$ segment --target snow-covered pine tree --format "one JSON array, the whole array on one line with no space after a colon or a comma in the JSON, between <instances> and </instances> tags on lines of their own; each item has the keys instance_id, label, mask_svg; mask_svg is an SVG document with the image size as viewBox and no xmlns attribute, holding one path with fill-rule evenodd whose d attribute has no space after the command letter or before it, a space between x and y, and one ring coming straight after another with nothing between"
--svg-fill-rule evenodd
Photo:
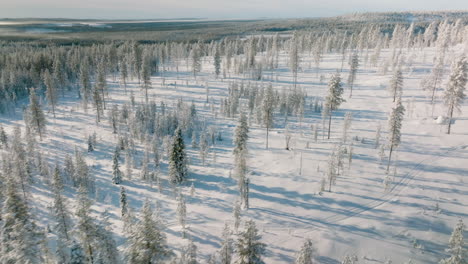
<instances>
[{"instance_id":1,"label":"snow-covered pine tree","mask_svg":"<svg viewBox=\"0 0 468 264\"><path fill-rule=\"evenodd\" d=\"M290 45L289 50L289 63L291 70L293 74L293 87L296 88L297 81L297 77L298 73L300 60L299 55L299 49L298 45L299 45L298 41L299 37L297 32L294 32L289 44Z\"/></svg>"},{"instance_id":2,"label":"snow-covered pine tree","mask_svg":"<svg viewBox=\"0 0 468 264\"><path fill-rule=\"evenodd\" d=\"M343 91L340 74L336 73L332 75L328 84L328 93L326 98L325 99L325 108L327 111L329 119L328 132L328 139L330 139L331 123L332 116L333 112L334 111L338 109L342 102L346 102L345 101L342 97Z\"/></svg>"},{"instance_id":3,"label":"snow-covered pine tree","mask_svg":"<svg viewBox=\"0 0 468 264\"><path fill-rule=\"evenodd\" d=\"M102 104L103 109L106 109L105 96L107 92L107 88L106 73L107 75L106 63L104 59L100 59L98 63L97 68L97 75L95 85L95 89L98 94L101 94L95 100L96 108L97 106L97 99L99 100L99 104L103 103Z\"/></svg>"},{"instance_id":4,"label":"snow-covered pine tree","mask_svg":"<svg viewBox=\"0 0 468 264\"><path fill-rule=\"evenodd\" d=\"M120 75L120 84L124 86L124 91L126 95L127 93L127 87L128 71L127 60L125 56L122 56L120 62L119 61Z\"/></svg>"},{"instance_id":5,"label":"snow-covered pine tree","mask_svg":"<svg viewBox=\"0 0 468 264\"><path fill-rule=\"evenodd\" d=\"M69 234L72 229L72 223L70 215L71 215L67 207L67 199L63 195L63 186L62 177L58 165L56 165L54 170L53 177L53 182L52 182L54 198L53 208L53 212L56 223L54 229L57 234L58 239L57 244L57 254L59 261L63 263L67 261L67 246L70 239L70 234Z\"/></svg>"},{"instance_id":6,"label":"snow-covered pine tree","mask_svg":"<svg viewBox=\"0 0 468 264\"><path fill-rule=\"evenodd\" d=\"M356 77L357 72L359 65L359 57L358 53L353 53L350 63L350 69L348 77L348 84L350 87L350 94L349 96L351 99L352 95L353 87Z\"/></svg>"},{"instance_id":7,"label":"snow-covered pine tree","mask_svg":"<svg viewBox=\"0 0 468 264\"><path fill-rule=\"evenodd\" d=\"M169 159L169 176L172 183L180 183L186 180L188 173L187 157L185 151L185 146L181 130L180 128L176 128L175 134L170 152Z\"/></svg>"},{"instance_id":8,"label":"snow-covered pine tree","mask_svg":"<svg viewBox=\"0 0 468 264\"><path fill-rule=\"evenodd\" d=\"M261 237L258 233L254 220L249 220L245 222L245 229L239 234L238 239L236 243L236 247L237 259L235 262L237 264L262 264L266 263L262 260L262 255L264 254L266 245L260 241Z\"/></svg>"},{"instance_id":9,"label":"snow-covered pine tree","mask_svg":"<svg viewBox=\"0 0 468 264\"><path fill-rule=\"evenodd\" d=\"M179 192L177 200L178 201L177 208L177 217L178 221L184 231L186 227L186 216L187 212L185 198L180 190L179 191Z\"/></svg>"},{"instance_id":10,"label":"snow-covered pine tree","mask_svg":"<svg viewBox=\"0 0 468 264\"><path fill-rule=\"evenodd\" d=\"M436 64L434 65L428 78L424 78L421 83L422 88L430 94L431 98L431 105L433 105L432 110L434 107L434 102L437 89L438 89L443 77L444 73L444 62L442 57L439 57Z\"/></svg>"},{"instance_id":11,"label":"snow-covered pine tree","mask_svg":"<svg viewBox=\"0 0 468 264\"><path fill-rule=\"evenodd\" d=\"M96 253L99 247L98 246L99 240L97 236L97 232L98 227L96 223L94 218L90 215L92 202L88 197L88 190L82 185L79 190L79 195L78 202L75 214L77 218L76 226L76 232L78 239L86 257L87 263L94 263L96 260Z\"/></svg>"},{"instance_id":12,"label":"snow-covered pine tree","mask_svg":"<svg viewBox=\"0 0 468 264\"><path fill-rule=\"evenodd\" d=\"M122 186L121 185L120 192L120 201L121 217L123 217L127 214L128 208L127 195L124 187Z\"/></svg>"},{"instance_id":13,"label":"snow-covered pine tree","mask_svg":"<svg viewBox=\"0 0 468 264\"><path fill-rule=\"evenodd\" d=\"M146 53L145 51L142 61L141 72L141 78L143 82L142 85L143 90L144 88L145 94L145 101L147 105L148 103L148 91L151 87L152 83L151 82L151 73L150 56L147 51Z\"/></svg>"},{"instance_id":14,"label":"snow-covered pine tree","mask_svg":"<svg viewBox=\"0 0 468 264\"><path fill-rule=\"evenodd\" d=\"M397 97L401 96L402 92L403 82L403 77L401 69L397 68L396 68L391 78L389 88L390 91L392 96L393 96L393 102L395 102L397 98Z\"/></svg>"},{"instance_id":15,"label":"snow-covered pine tree","mask_svg":"<svg viewBox=\"0 0 468 264\"><path fill-rule=\"evenodd\" d=\"M387 174L389 171L391 160L392 153L394 149L398 147L401 141L401 131L405 108L403 106L401 102L401 97L398 97L394 108L392 108L392 111L389 117L389 124L388 122L389 130L388 139L390 148L387 167Z\"/></svg>"},{"instance_id":16,"label":"snow-covered pine tree","mask_svg":"<svg viewBox=\"0 0 468 264\"><path fill-rule=\"evenodd\" d=\"M328 191L331 192L331 186L336 182L336 178L338 174L338 167L337 160L338 162L337 155L339 155L337 152L336 147L335 147L329 157L327 170L326 174L329 186Z\"/></svg>"},{"instance_id":17,"label":"snow-covered pine tree","mask_svg":"<svg viewBox=\"0 0 468 264\"><path fill-rule=\"evenodd\" d=\"M468 71L467 64L465 57L463 57L458 60L452 64L452 66L448 84L444 94L444 98L445 104L448 110L448 125L447 134L450 134L451 130L451 126L454 110L460 111L460 106L463 101L465 97L464 93L467 82L467 75Z\"/></svg>"},{"instance_id":18,"label":"snow-covered pine tree","mask_svg":"<svg viewBox=\"0 0 468 264\"><path fill-rule=\"evenodd\" d=\"M53 79L48 69L46 69L43 75L44 83L46 87L46 96L48 103L52 108L52 112L55 119L55 108L57 104L57 93L55 84Z\"/></svg>"},{"instance_id":19,"label":"snow-covered pine tree","mask_svg":"<svg viewBox=\"0 0 468 264\"><path fill-rule=\"evenodd\" d=\"M306 239L297 255L295 262L295 264L312 264L315 262L314 259L315 249L311 239Z\"/></svg>"},{"instance_id":20,"label":"snow-covered pine tree","mask_svg":"<svg viewBox=\"0 0 468 264\"><path fill-rule=\"evenodd\" d=\"M183 264L196 264L200 263L197 261L197 247L194 243L193 240L190 240L189 243L186 248L184 254L184 260Z\"/></svg>"},{"instance_id":21,"label":"snow-covered pine tree","mask_svg":"<svg viewBox=\"0 0 468 264\"><path fill-rule=\"evenodd\" d=\"M215 46L214 59L215 74L216 78L218 78L220 73L221 73L221 61L220 50L219 44L216 44Z\"/></svg>"},{"instance_id":22,"label":"snow-covered pine tree","mask_svg":"<svg viewBox=\"0 0 468 264\"><path fill-rule=\"evenodd\" d=\"M220 260L220 264L231 264L232 257L233 251L233 241L231 237L231 231L228 224L226 223L225 223L222 235L222 238L221 247L219 251Z\"/></svg>"},{"instance_id":23,"label":"snow-covered pine tree","mask_svg":"<svg viewBox=\"0 0 468 264\"><path fill-rule=\"evenodd\" d=\"M35 89L31 89L30 96L30 102L27 115L27 122L29 127L34 131L39 134L41 140L42 140L42 136L45 132L46 122L45 116L42 109L35 92Z\"/></svg>"},{"instance_id":24,"label":"snow-covered pine tree","mask_svg":"<svg viewBox=\"0 0 468 264\"><path fill-rule=\"evenodd\" d=\"M92 136L90 136L92 135L88 136L88 141L87 139L88 146L87 151L90 152L94 151L94 148Z\"/></svg>"},{"instance_id":25,"label":"snow-covered pine tree","mask_svg":"<svg viewBox=\"0 0 468 264\"><path fill-rule=\"evenodd\" d=\"M96 260L97 263L109 263L109 264L113 263L118 264L120 261L116 243L113 237L112 229L108 219L110 215L106 209L102 214L100 223L97 227L97 236L99 245Z\"/></svg>"},{"instance_id":26,"label":"snow-covered pine tree","mask_svg":"<svg viewBox=\"0 0 468 264\"><path fill-rule=\"evenodd\" d=\"M92 91L91 80L89 72L89 65L88 60L85 59L81 65L79 75L81 88L80 91L84 110L87 112L87 105L90 100L91 100L92 96Z\"/></svg>"},{"instance_id":27,"label":"snow-covered pine tree","mask_svg":"<svg viewBox=\"0 0 468 264\"><path fill-rule=\"evenodd\" d=\"M125 250L127 263L133 264L146 263L161 263L167 260L174 255L168 246L166 240L166 235L162 232L163 225L158 216L154 216L149 201L146 200L141 212L141 215L138 222L130 229L130 233L127 242L127 247Z\"/></svg>"},{"instance_id":28,"label":"snow-covered pine tree","mask_svg":"<svg viewBox=\"0 0 468 264\"><path fill-rule=\"evenodd\" d=\"M241 222L241 205L239 201L236 201L234 204L233 210L234 226L234 231L237 233L239 227Z\"/></svg>"},{"instance_id":29,"label":"snow-covered pine tree","mask_svg":"<svg viewBox=\"0 0 468 264\"><path fill-rule=\"evenodd\" d=\"M465 226L461 218L457 224L453 231L451 236L449 240L449 247L447 251L450 255L450 257L443 259L438 263L442 264L464 264L468 263L468 251L465 246L464 235L465 230Z\"/></svg>"},{"instance_id":30,"label":"snow-covered pine tree","mask_svg":"<svg viewBox=\"0 0 468 264\"><path fill-rule=\"evenodd\" d=\"M8 137L3 127L3 126L0 125L0 148L8 148Z\"/></svg>"},{"instance_id":31,"label":"snow-covered pine tree","mask_svg":"<svg viewBox=\"0 0 468 264\"><path fill-rule=\"evenodd\" d=\"M266 149L268 149L269 131L270 129L273 125L273 113L275 105L275 101L273 89L271 83L270 83L267 88L263 97L262 104L262 111L263 123L266 129Z\"/></svg>"},{"instance_id":32,"label":"snow-covered pine tree","mask_svg":"<svg viewBox=\"0 0 468 264\"><path fill-rule=\"evenodd\" d=\"M18 194L16 184L12 178L8 178L6 185L6 192L2 210L2 217L0 233L0 263L42 263L43 259L43 253L39 245L42 237L35 223L33 222L27 205L23 198Z\"/></svg>"},{"instance_id":33,"label":"snow-covered pine tree","mask_svg":"<svg viewBox=\"0 0 468 264\"><path fill-rule=\"evenodd\" d=\"M381 124L379 123L378 123L375 136L375 148L377 149L380 145L381 128Z\"/></svg>"},{"instance_id":34,"label":"snow-covered pine tree","mask_svg":"<svg viewBox=\"0 0 468 264\"><path fill-rule=\"evenodd\" d=\"M352 118L352 113L350 112L346 112L345 114L343 128L343 143L346 143L347 139L347 135L348 131L351 126Z\"/></svg>"},{"instance_id":35,"label":"snow-covered pine tree","mask_svg":"<svg viewBox=\"0 0 468 264\"><path fill-rule=\"evenodd\" d=\"M87 263L85 253L84 255L83 249L79 243L75 241L74 241L71 246L70 253L70 259L68 263L73 264L85 264Z\"/></svg>"},{"instance_id":36,"label":"snow-covered pine tree","mask_svg":"<svg viewBox=\"0 0 468 264\"><path fill-rule=\"evenodd\" d=\"M120 184L122 181L122 173L120 170L119 159L119 155L118 153L119 151L117 147L116 149L113 156L113 165L112 170L113 168L112 176L112 180L113 184Z\"/></svg>"},{"instance_id":37,"label":"snow-covered pine tree","mask_svg":"<svg viewBox=\"0 0 468 264\"><path fill-rule=\"evenodd\" d=\"M209 147L208 142L206 137L206 133L202 132L201 134L200 132L199 147L199 153L202 161L202 165L205 165L205 161L208 154L208 151Z\"/></svg>"},{"instance_id":38,"label":"snow-covered pine tree","mask_svg":"<svg viewBox=\"0 0 468 264\"><path fill-rule=\"evenodd\" d=\"M248 135L249 129L246 116L244 113L241 113L239 119L239 120L234 133L234 149L233 151L236 158L240 155L243 155L247 150L247 145Z\"/></svg>"}]
</instances>

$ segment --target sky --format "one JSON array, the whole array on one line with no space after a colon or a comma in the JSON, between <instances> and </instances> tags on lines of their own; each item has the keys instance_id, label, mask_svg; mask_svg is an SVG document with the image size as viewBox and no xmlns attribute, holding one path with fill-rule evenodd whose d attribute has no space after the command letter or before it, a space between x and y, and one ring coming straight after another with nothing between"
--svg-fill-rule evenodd
<instances>
[{"instance_id":1,"label":"sky","mask_svg":"<svg viewBox=\"0 0 468 264\"><path fill-rule=\"evenodd\" d=\"M379 11L428 11L451 10L468 10L468 0L340 0L0 0L0 18L85 18L108 19L148 19L171 18L209 18L213 19L258 18L285 18L308 17L322 17L346 14L356 12Z\"/></svg>"}]
</instances>

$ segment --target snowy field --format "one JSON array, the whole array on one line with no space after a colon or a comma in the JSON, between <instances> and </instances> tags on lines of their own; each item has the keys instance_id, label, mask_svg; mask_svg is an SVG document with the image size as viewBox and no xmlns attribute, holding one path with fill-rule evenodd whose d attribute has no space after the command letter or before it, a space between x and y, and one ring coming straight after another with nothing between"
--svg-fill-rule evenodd
<instances>
[{"instance_id":1,"label":"snowy field","mask_svg":"<svg viewBox=\"0 0 468 264\"><path fill-rule=\"evenodd\" d=\"M311 238L315 246L318 263L339 263L345 254L356 254L360 263L383 263L390 259L395 263L436 263L444 256L450 234L459 218L468 223L468 108L466 101L461 108L462 114L456 114L450 135L446 134L446 125L437 122L437 116L447 114L441 100L442 90L437 91L438 99L432 116L429 94L421 89L420 83L428 74L433 65L434 48L404 50L406 61L403 67L403 104L406 109L402 130L402 142L393 157L397 167L389 169L391 182L385 189L386 156L382 162L375 140L377 127L380 123L382 132L380 143L387 142L387 117L393 106L392 97L387 89L392 71L382 74L380 66L374 67L361 61L351 98L346 84L344 96L346 100L333 115L330 140L323 136L321 114L308 107L315 97L321 98L325 96L330 75L341 68L341 54L325 54L317 72L308 54L301 54L301 68L298 74L298 85L306 91L308 96L303 121L296 117L288 117L286 130L285 118L276 113L273 128L270 132L269 149L265 148L266 129L251 121L247 163L250 180L250 209L242 211L242 221L254 219L266 246L265 262L269 264L292 263L305 238ZM237 182L234 176L233 134L238 118L225 118L219 111L220 103L228 94L228 83L235 81L266 86L271 82L275 90L288 89L292 84L292 74L287 64L287 54L281 54L279 68L274 73L264 72L264 81L254 81L241 75L229 75L225 78L215 79L212 57L203 58L202 70L195 79L182 62L178 74L171 67L161 75L151 77L150 100L163 101L172 109L179 98L189 104L194 101L200 119L221 132L223 140L211 147L206 164L202 164L198 150L191 147L191 138L185 138L190 164L190 178L181 188L187 200L187 215L188 235L198 248L199 263L206 263L209 255L219 250L224 223L233 223L233 205L239 197ZM86 113L74 93L68 93L64 98L60 97L55 119L51 112L47 113L47 136L38 143L51 164L63 162L66 154L72 155L76 149L85 153L87 162L96 178L96 200L92 208L96 216L107 209L111 215L110 220L118 247L123 250L125 239L119 204L120 186L112 184L112 157L117 140L106 115L100 123L96 123L95 112L91 105ZM162 191L154 184L139 179L140 162L145 148L140 141L136 141L138 152L132 180L125 178L122 185L126 188L130 207L137 213L147 197L154 206L158 204L165 222L169 246L178 253L188 240L183 238L176 214L177 202L167 176L167 157L163 157L159 175L162 179ZM353 145L352 163L345 161L344 170L332 187L332 192L320 192L320 181L325 178L328 158L335 145L342 141L343 121L346 112L352 113L352 123L345 146ZM51 223L50 209L53 199L45 178L31 186L33 196L29 200L36 219L44 227ZM130 104L130 92L134 93L137 104L145 102L144 92L136 80L128 81L127 94L116 79L108 76L109 94L106 104L108 111L113 104ZM0 121L10 136L15 126L25 127L19 105L14 115L1 115ZM87 139L94 131L97 135L97 146L94 152L87 152ZM447 58L447 63L462 53L463 47L455 47ZM76 190L66 186L66 194L75 204ZM285 150L285 133L291 134L291 150ZM214 112L206 102L206 84L208 84L210 101L214 103ZM380 61L385 61L391 54L390 50L384 49ZM316 143L311 125L320 127ZM346 62L341 76L346 80L349 67ZM447 64L442 88L446 84L449 68ZM189 193L193 182L195 189L193 196ZM50 234L51 245L55 236ZM122 160L122 172L126 168Z\"/></svg>"}]
</instances>

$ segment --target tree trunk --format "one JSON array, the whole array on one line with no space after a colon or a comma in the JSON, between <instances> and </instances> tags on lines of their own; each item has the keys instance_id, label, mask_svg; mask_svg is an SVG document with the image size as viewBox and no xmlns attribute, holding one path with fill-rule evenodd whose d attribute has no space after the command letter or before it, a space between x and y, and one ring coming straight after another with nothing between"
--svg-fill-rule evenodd
<instances>
[{"instance_id":1,"label":"tree trunk","mask_svg":"<svg viewBox=\"0 0 468 264\"><path fill-rule=\"evenodd\" d=\"M330 111L329 121L328 134L328 139L330 139L330 134L331 126L332 112Z\"/></svg>"},{"instance_id":2,"label":"tree trunk","mask_svg":"<svg viewBox=\"0 0 468 264\"><path fill-rule=\"evenodd\" d=\"M454 107L452 106L450 110L449 118L448 123L448 130L447 134L450 134L451 128L451 124L453 113Z\"/></svg>"},{"instance_id":3,"label":"tree trunk","mask_svg":"<svg viewBox=\"0 0 468 264\"><path fill-rule=\"evenodd\" d=\"M390 150L388 162L387 169L387 174L389 171L390 164L391 160L391 157L393 149L393 145L392 143Z\"/></svg>"},{"instance_id":4,"label":"tree trunk","mask_svg":"<svg viewBox=\"0 0 468 264\"><path fill-rule=\"evenodd\" d=\"M269 127L267 124L266 131L266 149L268 149L268 145L269 131Z\"/></svg>"}]
</instances>

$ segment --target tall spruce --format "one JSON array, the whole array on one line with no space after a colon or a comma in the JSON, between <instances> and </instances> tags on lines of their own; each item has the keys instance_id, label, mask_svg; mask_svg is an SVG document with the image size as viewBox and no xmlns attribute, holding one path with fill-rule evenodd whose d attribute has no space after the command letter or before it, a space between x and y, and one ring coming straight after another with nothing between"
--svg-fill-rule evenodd
<instances>
[{"instance_id":1,"label":"tall spruce","mask_svg":"<svg viewBox=\"0 0 468 264\"><path fill-rule=\"evenodd\" d=\"M448 84L444 94L444 99L448 112L448 123L447 134L450 134L451 130L451 125L454 111L456 110L460 111L460 106L463 101L465 97L465 93L464 93L467 82L467 64L464 56L457 61L452 64L452 66Z\"/></svg>"},{"instance_id":2,"label":"tall spruce","mask_svg":"<svg viewBox=\"0 0 468 264\"><path fill-rule=\"evenodd\" d=\"M42 137L45 132L46 122L45 116L42 109L41 105L40 105L34 89L31 89L30 98L30 102L27 115L27 119L29 127L35 132L39 134L40 139L42 140Z\"/></svg>"},{"instance_id":3,"label":"tall spruce","mask_svg":"<svg viewBox=\"0 0 468 264\"><path fill-rule=\"evenodd\" d=\"M387 174L389 171L392 154L393 150L397 148L401 141L401 133L402 123L404 115L405 109L401 102L401 97L398 97L394 107L390 115L388 124L389 130L388 138L390 150L389 153L387 168Z\"/></svg>"},{"instance_id":4,"label":"tall spruce","mask_svg":"<svg viewBox=\"0 0 468 264\"><path fill-rule=\"evenodd\" d=\"M334 111L338 109L341 104L342 103L346 101L342 98L343 93L343 89L340 76L339 73L335 73L331 78L328 84L328 93L326 98L325 99L325 107L328 114L329 119L328 130L328 139L330 139L331 123L333 112Z\"/></svg>"},{"instance_id":5,"label":"tall spruce","mask_svg":"<svg viewBox=\"0 0 468 264\"><path fill-rule=\"evenodd\" d=\"M464 235L465 230L465 226L462 220L460 219L455 227L449 240L449 247L447 251L451 256L438 262L441 264L464 264L468 263L468 251L465 246Z\"/></svg>"},{"instance_id":6,"label":"tall spruce","mask_svg":"<svg viewBox=\"0 0 468 264\"><path fill-rule=\"evenodd\" d=\"M264 254L266 245L260 241L262 237L257 233L259 232L253 220L248 220L245 224L245 229L239 234L238 239L236 245L236 251L238 257L235 263L238 264L262 264L266 263L262 260L262 255Z\"/></svg>"},{"instance_id":7,"label":"tall spruce","mask_svg":"<svg viewBox=\"0 0 468 264\"><path fill-rule=\"evenodd\" d=\"M350 93L349 97L351 98L352 96L353 88L356 77L357 72L359 65L359 55L356 53L354 53L351 58L350 65L350 69L348 77L348 84L350 88Z\"/></svg>"},{"instance_id":8,"label":"tall spruce","mask_svg":"<svg viewBox=\"0 0 468 264\"><path fill-rule=\"evenodd\" d=\"M154 263L163 263L173 255L172 251L169 248L166 241L166 235L162 232L163 225L158 216L155 216L148 200L146 200L141 212L141 215L138 222L134 224L135 226L130 229L130 233L127 240L126 257L127 263L134 264L138 264L145 263L149 264Z\"/></svg>"},{"instance_id":9,"label":"tall spruce","mask_svg":"<svg viewBox=\"0 0 468 264\"><path fill-rule=\"evenodd\" d=\"M54 80L51 75L48 69L46 69L43 76L45 87L46 85L46 96L48 104L52 107L52 112L55 119L55 108L57 104L57 92Z\"/></svg>"},{"instance_id":10,"label":"tall spruce","mask_svg":"<svg viewBox=\"0 0 468 264\"><path fill-rule=\"evenodd\" d=\"M18 193L15 182L11 178L6 180L7 182L5 197L3 204L2 217L0 233L0 263L29 263L33 264L38 263L42 263L43 259L43 253L39 245L43 235L38 230L38 228L33 221L26 202Z\"/></svg>"},{"instance_id":11,"label":"tall spruce","mask_svg":"<svg viewBox=\"0 0 468 264\"><path fill-rule=\"evenodd\" d=\"M393 102L395 102L397 98L397 97L401 96L403 84L403 77L401 69L397 68L396 68L391 78L390 83L389 89L393 97Z\"/></svg>"},{"instance_id":12,"label":"tall spruce","mask_svg":"<svg viewBox=\"0 0 468 264\"><path fill-rule=\"evenodd\" d=\"M170 179L172 183L180 183L186 180L188 173L187 156L185 150L185 146L181 130L180 128L177 128L173 139L172 146L170 149L169 160L169 173Z\"/></svg>"}]
</instances>

